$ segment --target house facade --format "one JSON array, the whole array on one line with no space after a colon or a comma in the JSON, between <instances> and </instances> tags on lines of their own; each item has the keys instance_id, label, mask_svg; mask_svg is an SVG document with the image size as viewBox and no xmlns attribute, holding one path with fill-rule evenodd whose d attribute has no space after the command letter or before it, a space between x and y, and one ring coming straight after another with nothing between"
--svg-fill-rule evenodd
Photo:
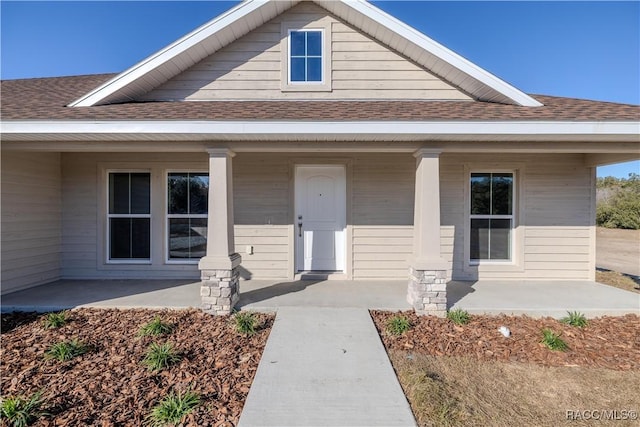
<instances>
[{"instance_id":1,"label":"house facade","mask_svg":"<svg viewBox=\"0 0 640 427\"><path fill-rule=\"evenodd\" d=\"M419 313L445 313L447 280L517 280L595 280L595 169L598 165L640 158L640 110L638 106L525 94L364 1L293 1L247 0L119 75L103 75L4 81L2 87L2 293L63 279L200 279L203 310L225 314L236 304L243 279L292 280L310 274L349 280L408 279L408 299Z\"/></svg>"}]
</instances>

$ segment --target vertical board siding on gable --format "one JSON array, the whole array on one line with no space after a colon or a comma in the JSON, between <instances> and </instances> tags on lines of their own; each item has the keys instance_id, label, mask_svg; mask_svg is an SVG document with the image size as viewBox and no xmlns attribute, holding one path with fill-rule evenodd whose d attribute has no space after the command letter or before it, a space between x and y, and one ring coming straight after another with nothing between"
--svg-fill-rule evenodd
<instances>
[{"instance_id":1,"label":"vertical board siding on gable","mask_svg":"<svg viewBox=\"0 0 640 427\"><path fill-rule=\"evenodd\" d=\"M60 153L31 153L3 151L1 160L2 202L1 223L2 227L1 238L2 243L1 286L3 294L9 292L57 280L60 276L61 256L61 200Z\"/></svg>"},{"instance_id":2,"label":"vertical board siding on gable","mask_svg":"<svg viewBox=\"0 0 640 427\"><path fill-rule=\"evenodd\" d=\"M286 12L220 50L142 97L141 100L202 100L245 99L249 100L274 99L439 99L470 100L469 96L390 49L329 15L332 25L332 92L281 92L281 22L312 22L326 17L328 13L317 5L299 4Z\"/></svg>"},{"instance_id":3,"label":"vertical board siding on gable","mask_svg":"<svg viewBox=\"0 0 640 427\"><path fill-rule=\"evenodd\" d=\"M478 155L471 157L464 155L444 154L441 158L441 219L442 223L441 246L443 257L452 263L452 276L454 280L497 279L591 279L595 267L590 260L589 253L593 243L590 238L591 228L591 181L589 168L585 167L582 156L570 154ZM464 248L465 242L464 230L467 226L465 216L466 203L464 193L468 178L465 174L465 163L471 168L491 169L496 168L511 169L515 163L524 165L524 171L519 177L523 191L516 203L523 208L524 216L519 222L524 248L521 272L498 268L473 274L465 270Z\"/></svg>"}]
</instances>

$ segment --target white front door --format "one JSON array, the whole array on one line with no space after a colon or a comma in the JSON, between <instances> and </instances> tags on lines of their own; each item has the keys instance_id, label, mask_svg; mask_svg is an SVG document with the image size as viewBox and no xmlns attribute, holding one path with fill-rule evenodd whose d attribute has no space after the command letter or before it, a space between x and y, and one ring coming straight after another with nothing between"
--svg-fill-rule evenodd
<instances>
[{"instance_id":1,"label":"white front door","mask_svg":"<svg viewBox=\"0 0 640 427\"><path fill-rule=\"evenodd\" d=\"M345 271L346 191L346 175L345 166L309 165L296 167L295 188L295 214L294 223L296 235L296 271Z\"/></svg>"}]
</instances>

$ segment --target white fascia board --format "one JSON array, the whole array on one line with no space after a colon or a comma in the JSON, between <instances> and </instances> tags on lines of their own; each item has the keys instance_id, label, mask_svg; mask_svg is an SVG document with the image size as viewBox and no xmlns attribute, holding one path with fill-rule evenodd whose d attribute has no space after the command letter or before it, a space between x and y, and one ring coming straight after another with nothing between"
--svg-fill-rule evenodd
<instances>
[{"instance_id":1,"label":"white fascia board","mask_svg":"<svg viewBox=\"0 0 640 427\"><path fill-rule=\"evenodd\" d=\"M265 135L281 134L298 135L382 135L388 134L497 135L638 135L640 143L640 122L622 121L559 122L555 121L370 121L343 122L317 121L120 121L11 121L0 121L0 134L126 134L135 133L152 135L157 134L192 134Z\"/></svg>"},{"instance_id":2,"label":"white fascia board","mask_svg":"<svg viewBox=\"0 0 640 427\"><path fill-rule=\"evenodd\" d=\"M206 23L164 48L138 63L82 97L70 103L68 107L84 107L96 105L114 93L132 83L154 69L164 64L183 52L196 45L222 29L266 4L272 0L246 0L221 15Z\"/></svg>"},{"instance_id":3,"label":"white fascia board","mask_svg":"<svg viewBox=\"0 0 640 427\"><path fill-rule=\"evenodd\" d=\"M345 4L391 30L468 75L513 100L519 106L537 107L542 106L540 102L459 55L410 26L374 6L365 0L345 0Z\"/></svg>"}]
</instances>

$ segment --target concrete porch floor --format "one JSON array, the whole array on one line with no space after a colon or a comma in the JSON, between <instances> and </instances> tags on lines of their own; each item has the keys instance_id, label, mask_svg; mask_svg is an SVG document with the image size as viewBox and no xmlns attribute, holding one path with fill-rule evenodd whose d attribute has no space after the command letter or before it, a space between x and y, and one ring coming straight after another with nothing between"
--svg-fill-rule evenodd
<instances>
[{"instance_id":1,"label":"concrete porch floor","mask_svg":"<svg viewBox=\"0 0 640 427\"><path fill-rule=\"evenodd\" d=\"M495 281L455 282L447 284L449 308L460 308L475 314L507 314L562 317L569 311L579 311L590 317L606 315L640 314L640 294L629 292L593 282L583 281ZM1 296L2 311L52 311L77 307L125 308L183 308L200 306L199 283L189 280L63 280ZM410 310L410 306L406 301L407 281L302 281L252 280L240 282L241 296L237 308L247 310L276 311L281 307L339 307L396 310Z\"/></svg>"}]
</instances>

